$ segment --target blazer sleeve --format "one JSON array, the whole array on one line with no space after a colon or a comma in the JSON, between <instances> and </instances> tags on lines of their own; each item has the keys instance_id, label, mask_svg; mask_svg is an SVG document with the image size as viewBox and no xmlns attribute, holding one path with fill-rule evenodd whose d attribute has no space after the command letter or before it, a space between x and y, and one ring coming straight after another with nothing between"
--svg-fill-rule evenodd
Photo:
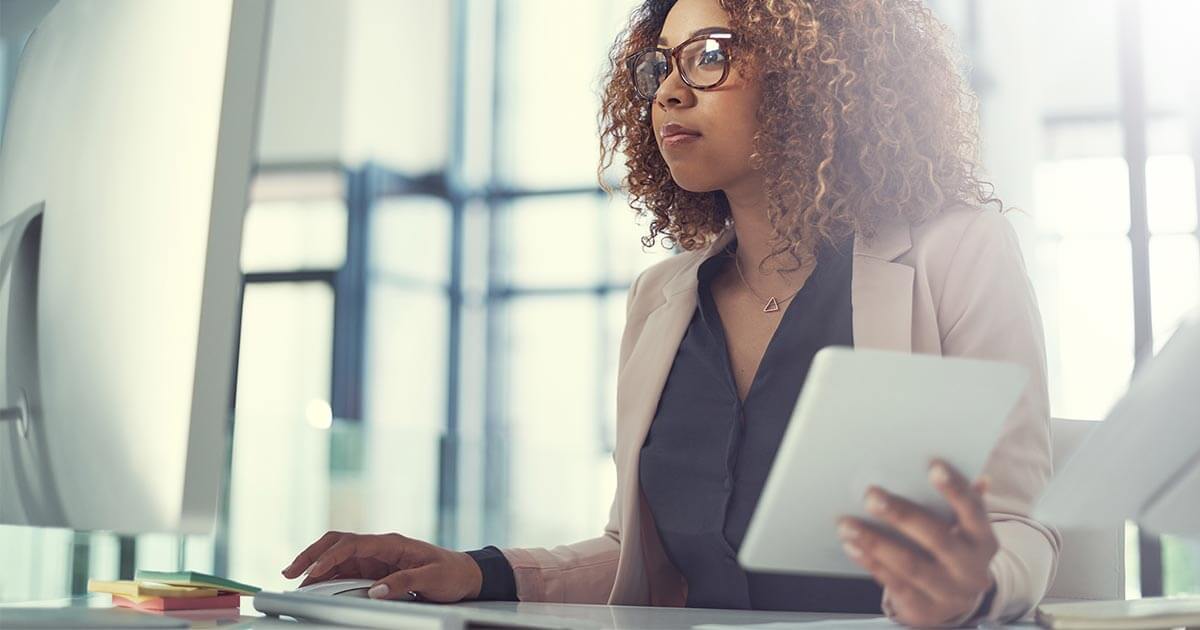
<instances>
[{"instance_id":1,"label":"blazer sleeve","mask_svg":"<svg viewBox=\"0 0 1200 630\"><path fill-rule=\"evenodd\" d=\"M967 225L949 263L937 312L943 355L1007 361L1025 366L1030 378L983 469L991 481L984 499L1000 548L988 567L997 587L990 608L943 624L951 627L987 619L1008 623L1030 612L1044 596L1055 575L1062 542L1058 530L1029 517L1034 504L1053 473L1049 421L1049 401L1043 331L1040 314L1015 231L1002 213L981 210ZM883 609L891 617L893 612L885 592Z\"/></svg>"},{"instance_id":2,"label":"blazer sleeve","mask_svg":"<svg viewBox=\"0 0 1200 630\"><path fill-rule=\"evenodd\" d=\"M571 544L561 545L551 548L506 548L500 549L514 570L518 601L604 604L608 602L615 579L621 541L620 527L621 517L618 500L614 497L610 510L608 522L601 536ZM627 319L620 345L618 370L624 366L632 350L636 337L628 319L644 271L632 283L627 296Z\"/></svg>"}]
</instances>

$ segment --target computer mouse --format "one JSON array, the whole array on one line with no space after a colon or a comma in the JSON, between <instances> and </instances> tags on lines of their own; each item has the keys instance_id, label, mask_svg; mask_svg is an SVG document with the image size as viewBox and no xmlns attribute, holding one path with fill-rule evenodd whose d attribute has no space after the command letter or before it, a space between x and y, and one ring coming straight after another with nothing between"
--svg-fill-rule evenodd
<instances>
[{"instance_id":1,"label":"computer mouse","mask_svg":"<svg viewBox=\"0 0 1200 630\"><path fill-rule=\"evenodd\" d=\"M365 579L335 579L311 584L298 588L293 592L316 595L337 596L367 598L369 589L376 581Z\"/></svg>"}]
</instances>

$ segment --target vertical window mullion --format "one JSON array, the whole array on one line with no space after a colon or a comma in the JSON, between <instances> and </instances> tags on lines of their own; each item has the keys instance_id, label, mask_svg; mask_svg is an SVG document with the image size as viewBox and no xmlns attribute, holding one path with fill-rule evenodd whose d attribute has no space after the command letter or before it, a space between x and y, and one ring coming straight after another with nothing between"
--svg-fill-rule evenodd
<instances>
[{"instance_id":1,"label":"vertical window mullion","mask_svg":"<svg viewBox=\"0 0 1200 630\"><path fill-rule=\"evenodd\" d=\"M1118 5L1118 75L1120 90L1120 113L1122 121L1125 157L1129 171L1131 263L1132 261L1135 350L1135 371L1153 354L1152 310L1150 300L1149 255L1149 236L1146 187L1146 112L1141 23L1141 6L1139 0L1122 0ZM1141 572L1141 592L1143 597L1163 595L1163 568L1161 538L1140 529L1139 534L1139 552Z\"/></svg>"}]
</instances>

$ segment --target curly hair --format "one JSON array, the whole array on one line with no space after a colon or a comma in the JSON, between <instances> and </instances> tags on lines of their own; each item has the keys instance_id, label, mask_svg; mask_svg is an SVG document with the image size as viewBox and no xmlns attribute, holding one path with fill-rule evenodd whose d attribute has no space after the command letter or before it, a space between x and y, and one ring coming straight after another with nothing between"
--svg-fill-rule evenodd
<instances>
[{"instance_id":1,"label":"curly hair","mask_svg":"<svg viewBox=\"0 0 1200 630\"><path fill-rule=\"evenodd\" d=\"M920 0L719 0L738 39L732 55L734 67L749 79L761 81L762 93L750 167L764 172L768 218L773 227L769 259L787 252L800 267L823 241L833 243L855 232L872 239L882 221L900 217L915 225L955 205L1004 207L991 184L978 178L978 101L958 72L959 57L951 33ZM649 110L654 104L637 96L623 61L631 53L655 45L673 0L647 0L632 11L628 25L616 38L603 76L599 117L601 156L597 174L606 193L613 194L602 175L618 152L624 153L627 172L621 183L637 216L654 215L642 245L653 248L657 234L689 251L702 248L730 222L729 204L722 191L696 193L682 189L673 180L656 143Z\"/></svg>"}]
</instances>

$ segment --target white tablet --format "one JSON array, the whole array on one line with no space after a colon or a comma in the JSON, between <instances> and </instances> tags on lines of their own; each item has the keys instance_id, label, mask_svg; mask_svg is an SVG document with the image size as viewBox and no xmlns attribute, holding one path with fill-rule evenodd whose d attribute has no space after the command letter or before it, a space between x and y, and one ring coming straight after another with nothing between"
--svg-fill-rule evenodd
<instances>
[{"instance_id":1,"label":"white tablet","mask_svg":"<svg viewBox=\"0 0 1200 630\"><path fill-rule=\"evenodd\" d=\"M973 480L978 477L1026 383L1028 370L1018 364L831 346L816 353L737 557L744 568L759 571L847 576L870 575L846 555L836 531L838 518L849 515L882 525L864 509L864 492L873 484L929 508L950 520L953 513L948 503L928 479L928 461L938 456Z\"/></svg>"}]
</instances>

